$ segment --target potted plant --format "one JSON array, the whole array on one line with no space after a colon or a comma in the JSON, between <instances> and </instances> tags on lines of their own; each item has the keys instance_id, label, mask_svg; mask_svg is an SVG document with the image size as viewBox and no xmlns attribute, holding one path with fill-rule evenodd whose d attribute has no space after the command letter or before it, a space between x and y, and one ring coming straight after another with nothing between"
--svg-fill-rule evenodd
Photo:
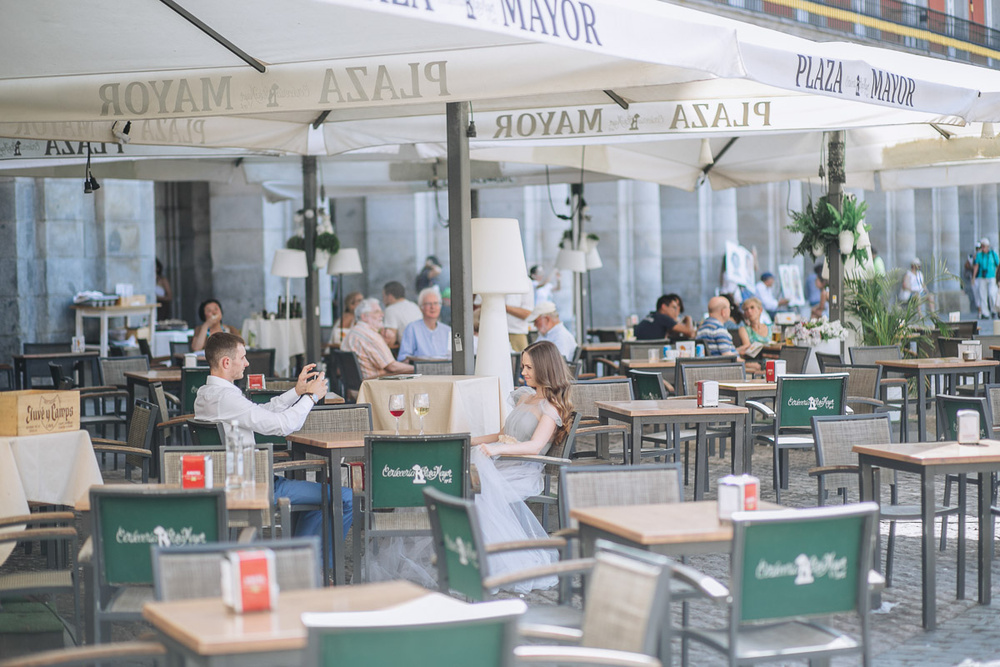
<instances>
[{"instance_id":1,"label":"potted plant","mask_svg":"<svg viewBox=\"0 0 1000 667\"><path fill-rule=\"evenodd\" d=\"M803 234L802 241L796 246L794 254L816 258L825 255L827 247L831 244L837 244L844 260L852 258L860 265L864 265L868 259L868 248L870 244L867 233L871 227L864 223L864 216L867 209L867 203L856 199L853 195L843 196L842 210L838 211L828 200L827 196L820 197L814 206L811 197L802 211L792 212L792 223L785 227L790 231Z\"/></svg>"},{"instance_id":2,"label":"potted plant","mask_svg":"<svg viewBox=\"0 0 1000 667\"><path fill-rule=\"evenodd\" d=\"M325 267L330 256L339 252L340 244L339 238L334 231L330 220L324 209L320 209L315 242L315 267L320 268ZM286 247L290 249L305 250L305 242L304 233L300 232L287 240ZM295 216L295 221L300 224L304 218L303 211L298 211Z\"/></svg>"}]
</instances>

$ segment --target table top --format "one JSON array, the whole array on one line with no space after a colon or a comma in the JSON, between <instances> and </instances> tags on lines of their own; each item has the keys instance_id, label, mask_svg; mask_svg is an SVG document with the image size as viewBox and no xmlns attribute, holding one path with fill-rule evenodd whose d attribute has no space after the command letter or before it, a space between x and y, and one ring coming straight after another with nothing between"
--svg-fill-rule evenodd
<instances>
[{"instance_id":1,"label":"table top","mask_svg":"<svg viewBox=\"0 0 1000 667\"><path fill-rule=\"evenodd\" d=\"M159 303L147 303L145 304L136 304L124 306L123 305L105 306L101 306L77 304L70 306L75 310L87 312L96 312L112 314L117 312L120 313L130 313L136 311L148 310L158 308Z\"/></svg>"},{"instance_id":2,"label":"table top","mask_svg":"<svg viewBox=\"0 0 1000 667\"><path fill-rule=\"evenodd\" d=\"M584 343L581 347L584 351L593 352L609 352L620 351L621 347L621 342L599 342L597 343Z\"/></svg>"},{"instance_id":3,"label":"table top","mask_svg":"<svg viewBox=\"0 0 1000 667\"><path fill-rule=\"evenodd\" d=\"M147 603L143 609L143 617L159 631L195 654L204 656L239 653L252 653L303 649L307 641L307 630L300 620L303 612L348 612L381 610L428 595L441 595L404 581L385 582L285 592L279 594L276 609L268 612L237 614L228 609L218 597Z\"/></svg>"},{"instance_id":4,"label":"table top","mask_svg":"<svg viewBox=\"0 0 1000 667\"><path fill-rule=\"evenodd\" d=\"M676 503L611 506L599 506L571 510L571 517L575 520L642 545L658 545L713 542L726 543L731 541L733 532L731 523L719 521L717 501L696 501ZM786 509L782 506L761 500L760 509L769 510Z\"/></svg>"},{"instance_id":5,"label":"table top","mask_svg":"<svg viewBox=\"0 0 1000 667\"><path fill-rule=\"evenodd\" d=\"M330 449L338 449L359 448L364 446L364 440L367 435L393 435L395 431L378 430L369 432L326 432L304 433L293 433L287 436L288 441L317 448ZM401 430L399 435L417 435L418 431L407 431Z\"/></svg>"},{"instance_id":6,"label":"table top","mask_svg":"<svg viewBox=\"0 0 1000 667\"><path fill-rule=\"evenodd\" d=\"M1000 361L989 359L984 359L976 361L965 361L958 357L941 358L904 359L894 360L880 360L875 363L889 369L945 369L979 367L993 367L1000 365Z\"/></svg>"},{"instance_id":7,"label":"table top","mask_svg":"<svg viewBox=\"0 0 1000 667\"><path fill-rule=\"evenodd\" d=\"M754 391L772 392L776 392L777 386L777 382L768 382L761 380L749 380L744 382L719 382L719 387L720 391L725 390L738 393Z\"/></svg>"},{"instance_id":8,"label":"table top","mask_svg":"<svg viewBox=\"0 0 1000 667\"><path fill-rule=\"evenodd\" d=\"M1000 440L983 440L977 445L959 445L956 441L909 443L882 445L855 445L852 451L860 455L874 456L886 460L892 460L925 466L942 465L990 463L1000 463Z\"/></svg>"},{"instance_id":9,"label":"table top","mask_svg":"<svg viewBox=\"0 0 1000 667\"><path fill-rule=\"evenodd\" d=\"M251 487L235 489L226 491L226 510L268 510L272 504L268 493L269 489L267 484L258 483ZM82 495L75 503L74 510L81 512L90 512L90 499L89 492ZM180 489L177 484L128 484L129 489L138 489L144 487L169 488Z\"/></svg>"},{"instance_id":10,"label":"table top","mask_svg":"<svg viewBox=\"0 0 1000 667\"><path fill-rule=\"evenodd\" d=\"M717 407L698 408L696 399L683 398L667 400L639 400L627 401L595 402L596 408L627 417L652 416L690 416L694 414L728 415L747 414L748 408L729 404L723 404Z\"/></svg>"},{"instance_id":11,"label":"table top","mask_svg":"<svg viewBox=\"0 0 1000 667\"><path fill-rule=\"evenodd\" d=\"M19 360L46 359L72 358L91 357L99 357L101 352L93 350L91 351L71 352L49 353L25 354L16 354L12 355L12 359Z\"/></svg>"},{"instance_id":12,"label":"table top","mask_svg":"<svg viewBox=\"0 0 1000 667\"><path fill-rule=\"evenodd\" d=\"M128 371L124 372L124 377L145 382L168 382L179 383L182 379L182 373L180 368L172 368L168 369L153 369L145 371Z\"/></svg>"},{"instance_id":13,"label":"table top","mask_svg":"<svg viewBox=\"0 0 1000 667\"><path fill-rule=\"evenodd\" d=\"M655 369L674 368L676 365L676 361L672 359L671 360L663 359L662 358L656 361L652 361L641 359L622 359L621 364L629 368L642 369L646 368L651 369Z\"/></svg>"}]
</instances>

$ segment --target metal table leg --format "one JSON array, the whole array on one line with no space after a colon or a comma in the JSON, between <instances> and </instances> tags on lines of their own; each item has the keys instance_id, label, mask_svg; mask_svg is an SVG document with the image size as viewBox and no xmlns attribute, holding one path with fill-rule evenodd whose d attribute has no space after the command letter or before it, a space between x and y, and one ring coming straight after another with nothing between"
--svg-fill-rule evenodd
<instances>
[{"instance_id":1,"label":"metal table leg","mask_svg":"<svg viewBox=\"0 0 1000 667\"><path fill-rule=\"evenodd\" d=\"M936 547L934 531L934 514L935 510L934 477L933 471L924 470L921 474L922 554L922 602L923 626L925 630L934 630L936 626Z\"/></svg>"}]
</instances>

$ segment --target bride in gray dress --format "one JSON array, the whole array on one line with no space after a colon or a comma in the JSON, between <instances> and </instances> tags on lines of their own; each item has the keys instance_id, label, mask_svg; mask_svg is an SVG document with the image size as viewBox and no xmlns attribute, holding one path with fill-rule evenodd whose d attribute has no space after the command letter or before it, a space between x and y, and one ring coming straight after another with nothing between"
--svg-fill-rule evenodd
<instances>
[{"instance_id":1,"label":"bride in gray dress","mask_svg":"<svg viewBox=\"0 0 1000 667\"><path fill-rule=\"evenodd\" d=\"M541 341L526 348L522 354L522 375L527 386L514 390L509 397L513 407L506 419L502 434L475 438L471 459L479 473L481 490L474 500L486 544L548 537L546 533L523 500L542 491L543 463L506 460L494 461L494 457L546 454L556 438L565 436L564 424L569 424L571 408L568 397L571 380L563 357L551 342ZM494 554L490 556L490 571L495 575L557 561L557 553L547 550ZM554 576L513 584L510 590L521 593L538 588L548 588L557 584Z\"/></svg>"}]
</instances>

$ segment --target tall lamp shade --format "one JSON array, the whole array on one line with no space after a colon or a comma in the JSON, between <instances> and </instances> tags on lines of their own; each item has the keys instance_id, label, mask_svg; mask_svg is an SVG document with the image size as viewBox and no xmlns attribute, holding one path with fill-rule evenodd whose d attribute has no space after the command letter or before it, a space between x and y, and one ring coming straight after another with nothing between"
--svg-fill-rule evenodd
<instances>
[{"instance_id":1,"label":"tall lamp shade","mask_svg":"<svg viewBox=\"0 0 1000 667\"><path fill-rule=\"evenodd\" d=\"M587 264L586 253L582 250L576 250L560 248L555 259L555 267L560 270L581 273L587 272Z\"/></svg>"},{"instance_id":2,"label":"tall lamp shade","mask_svg":"<svg viewBox=\"0 0 1000 667\"><path fill-rule=\"evenodd\" d=\"M345 248L341 247L338 252L330 256L327 266L327 274L332 275L338 275L337 288L339 295L339 313L341 325L340 330L340 339L343 340L344 302L343 276L350 274L359 274L363 272L359 251L355 248Z\"/></svg>"},{"instance_id":3,"label":"tall lamp shade","mask_svg":"<svg viewBox=\"0 0 1000 667\"><path fill-rule=\"evenodd\" d=\"M308 278L308 269L305 251L289 249L277 249L273 258L270 271L272 275L286 278L286 319L290 319L290 278Z\"/></svg>"},{"instance_id":4,"label":"tall lamp shade","mask_svg":"<svg viewBox=\"0 0 1000 667\"><path fill-rule=\"evenodd\" d=\"M506 398L513 389L513 379L505 302L505 295L529 292L532 288L527 272L519 225L517 219L497 218L476 218L471 221L472 290L482 296L479 337L475 375L498 377L500 384L502 417L506 412Z\"/></svg>"}]
</instances>

